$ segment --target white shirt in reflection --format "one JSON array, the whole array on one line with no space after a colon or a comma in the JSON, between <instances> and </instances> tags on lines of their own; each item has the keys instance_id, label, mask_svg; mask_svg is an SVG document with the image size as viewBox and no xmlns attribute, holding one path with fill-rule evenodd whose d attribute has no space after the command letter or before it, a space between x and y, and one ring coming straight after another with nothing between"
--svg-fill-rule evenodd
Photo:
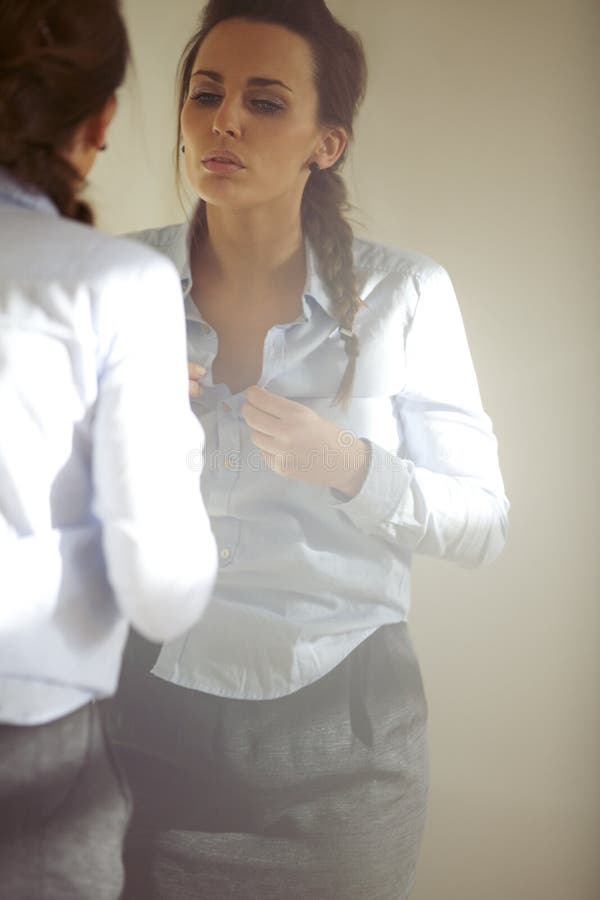
<instances>
[{"instance_id":1,"label":"white shirt in reflection","mask_svg":"<svg viewBox=\"0 0 600 900\"><path fill-rule=\"evenodd\" d=\"M355 321L361 345L352 399L346 414L331 405L347 361L331 302L319 276L314 251L307 245L307 277L303 295L303 313L295 322L273 326L265 338L261 387L309 406L372 445L370 467L361 491L348 502L329 489L278 476L265 466L240 413L245 397L211 381L211 367L218 350L217 333L204 321L190 298L189 227L184 224L139 233L133 236L167 255L178 267L185 297L188 359L207 368L204 394L192 404L207 436L202 488L220 554L220 570L213 600L202 622L185 636L163 647L153 672L180 685L230 697L265 699L289 694L324 675L379 626L408 618L411 555L419 552L474 566L493 560L504 546L508 510L491 422L484 412L455 291L445 270L429 258L361 240L355 242L354 258L360 293L366 305Z\"/></svg>"}]
</instances>

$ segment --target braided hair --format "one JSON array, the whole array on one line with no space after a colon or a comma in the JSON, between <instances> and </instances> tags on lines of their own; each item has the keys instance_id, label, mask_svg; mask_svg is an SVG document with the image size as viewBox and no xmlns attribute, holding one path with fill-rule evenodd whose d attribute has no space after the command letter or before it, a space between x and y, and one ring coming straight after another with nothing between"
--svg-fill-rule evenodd
<instances>
[{"instance_id":1,"label":"braided hair","mask_svg":"<svg viewBox=\"0 0 600 900\"><path fill-rule=\"evenodd\" d=\"M191 38L183 52L179 67L179 114L185 102L198 49L210 31L220 22L230 18L240 18L280 25L302 36L310 45L315 64L315 82L318 95L318 112L319 122L330 127L342 127L351 140L355 118L366 91L367 65L360 37L348 30L333 17L324 0L209 0L202 14L198 31ZM334 403L346 406L352 394L357 358L360 352L359 341L354 331L355 317L363 304L358 293L353 265L353 231L347 219L349 204L346 186L340 174L347 152L347 147L332 168L313 170L304 190L301 212L303 229L315 251L320 276L333 302L348 360ZM201 227L207 221L202 200L195 223ZM179 123L177 138L177 158L181 139L181 127Z\"/></svg>"},{"instance_id":2,"label":"braided hair","mask_svg":"<svg viewBox=\"0 0 600 900\"><path fill-rule=\"evenodd\" d=\"M84 185L82 177L63 155L81 123L99 112L123 80L129 56L128 39L117 0L0 0L0 164L26 188L46 194L54 203L61 215L90 225L93 221L92 209L77 196Z\"/></svg>"}]
</instances>

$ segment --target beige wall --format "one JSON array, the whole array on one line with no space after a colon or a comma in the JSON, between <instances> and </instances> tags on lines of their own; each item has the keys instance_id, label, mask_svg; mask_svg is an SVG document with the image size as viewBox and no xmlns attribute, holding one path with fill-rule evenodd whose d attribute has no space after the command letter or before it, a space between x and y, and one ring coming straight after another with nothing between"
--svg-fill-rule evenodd
<instances>
[{"instance_id":1,"label":"beige wall","mask_svg":"<svg viewBox=\"0 0 600 900\"><path fill-rule=\"evenodd\" d=\"M370 60L371 83L348 176L364 222L373 237L426 252L448 267L459 295L485 402L500 439L502 466L513 507L510 541L503 558L490 569L469 571L423 558L416 563L412 624L430 703L432 780L430 814L414 900L597 900L600 895L600 645L597 505L598 499L599 178L599 3L592 0L336 0L331 8L363 35ZM126 0L138 73L125 91L109 152L93 175L103 224L115 231L180 220L171 171L173 74L177 55L199 8L191 1Z\"/></svg>"}]
</instances>

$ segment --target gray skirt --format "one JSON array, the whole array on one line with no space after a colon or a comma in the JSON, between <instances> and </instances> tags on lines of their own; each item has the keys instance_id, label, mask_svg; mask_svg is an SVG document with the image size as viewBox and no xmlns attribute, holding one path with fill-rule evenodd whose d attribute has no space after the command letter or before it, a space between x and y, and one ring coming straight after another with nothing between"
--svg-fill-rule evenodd
<instances>
[{"instance_id":1,"label":"gray skirt","mask_svg":"<svg viewBox=\"0 0 600 900\"><path fill-rule=\"evenodd\" d=\"M122 844L130 813L130 796L107 740L102 717L104 702L88 704L74 712L48 724L33 726L0 725L0 896L5 900L119 900L123 884Z\"/></svg>"},{"instance_id":2,"label":"gray skirt","mask_svg":"<svg viewBox=\"0 0 600 900\"><path fill-rule=\"evenodd\" d=\"M129 780L134 800L134 813L125 845L126 886L123 900L229 900L234 897L249 900L398 900L407 897L414 881L418 851L425 821L427 786L426 705L420 672L405 622L380 628L333 670L318 681L284 698L261 701L227 699L176 686L147 674L157 650L133 635L127 649L120 690L112 705L111 726L116 752Z\"/></svg>"}]
</instances>

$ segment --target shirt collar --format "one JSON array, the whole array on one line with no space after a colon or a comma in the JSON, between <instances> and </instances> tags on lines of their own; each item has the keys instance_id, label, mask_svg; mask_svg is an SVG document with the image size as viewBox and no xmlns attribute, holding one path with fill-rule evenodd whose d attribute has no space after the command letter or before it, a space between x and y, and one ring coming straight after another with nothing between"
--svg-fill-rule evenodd
<instances>
[{"instance_id":1,"label":"shirt collar","mask_svg":"<svg viewBox=\"0 0 600 900\"><path fill-rule=\"evenodd\" d=\"M59 216L58 210L49 197L34 187L28 188L12 176L7 169L0 167L0 202L28 209L37 212Z\"/></svg>"},{"instance_id":2,"label":"shirt collar","mask_svg":"<svg viewBox=\"0 0 600 900\"><path fill-rule=\"evenodd\" d=\"M303 295L304 300L310 297L317 302L330 318L337 321L334 304L327 291L319 274L317 257L313 247L306 237L305 241L307 272Z\"/></svg>"},{"instance_id":3,"label":"shirt collar","mask_svg":"<svg viewBox=\"0 0 600 900\"><path fill-rule=\"evenodd\" d=\"M309 298L316 302L333 320L337 321L334 305L327 291L319 274L317 256L311 244L306 237L305 241L306 263L307 272L303 293L303 306L306 317L310 319L311 311L307 303ZM181 284L184 295L188 293L192 282L190 264L190 245L193 233L192 225L194 220L193 215L185 227L179 230L175 237L172 252L172 258L180 274Z\"/></svg>"},{"instance_id":4,"label":"shirt collar","mask_svg":"<svg viewBox=\"0 0 600 900\"><path fill-rule=\"evenodd\" d=\"M172 241L169 241L169 256L180 275L181 284L184 295L188 293L191 285L190 244L193 232L192 229L192 222L190 221L173 230Z\"/></svg>"}]
</instances>

